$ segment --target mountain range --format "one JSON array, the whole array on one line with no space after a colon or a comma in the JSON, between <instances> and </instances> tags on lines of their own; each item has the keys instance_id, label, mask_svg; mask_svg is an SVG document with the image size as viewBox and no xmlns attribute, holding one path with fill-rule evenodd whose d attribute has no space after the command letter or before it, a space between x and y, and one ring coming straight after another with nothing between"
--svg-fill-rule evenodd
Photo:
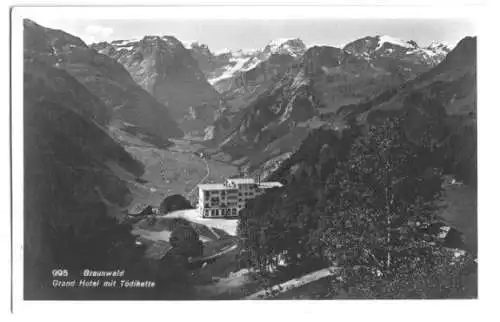
<instances>
[{"instance_id":1,"label":"mountain range","mask_svg":"<svg viewBox=\"0 0 500 322\"><path fill-rule=\"evenodd\" d=\"M252 70L260 64L278 56L287 56L293 59L299 58L312 46L308 46L299 38L279 38L271 41L261 49L245 50L226 50L216 53L211 52L208 46L195 42L189 46L193 56L198 62L210 83L220 92L224 92L230 89L234 82L238 83L239 78L245 79L243 75ZM426 47L420 47L413 41L405 41L389 36L364 37L339 47L345 51L369 59L388 57L417 61L429 65L434 65L440 62L452 48L442 42L434 42ZM248 74L249 81L256 80Z\"/></svg>"},{"instance_id":2,"label":"mountain range","mask_svg":"<svg viewBox=\"0 0 500 322\"><path fill-rule=\"evenodd\" d=\"M44 28L33 22L26 22L25 55L34 57L67 72L83 85L107 107L91 111L101 120L100 125L108 128L116 138L123 131L157 142L182 135L202 137L216 155L228 155L233 163L253 169L265 163L284 159L294 151L311 130L323 126L342 127L342 117L332 115L343 114L352 109L360 109L399 87L440 66L440 62L452 51L445 43L435 42L421 48L416 42L403 40L389 36L367 36L348 43L339 48L330 46L307 46L300 38L285 38L272 40L261 49L212 51L208 46L197 42L185 43L172 36L145 36L141 39L119 40L86 45L78 38L61 31Z\"/></svg>"},{"instance_id":3,"label":"mountain range","mask_svg":"<svg viewBox=\"0 0 500 322\"><path fill-rule=\"evenodd\" d=\"M330 46L308 46L299 38L274 39L260 49L212 51L208 46L197 42L185 43L172 36L145 36L141 39L117 40L87 45L78 38L61 31L42 27L28 20L25 24L25 56L65 71L88 89L106 108L89 105L87 112L116 137L123 131L157 142L182 135L203 137L207 146L214 148L216 153L228 155L237 164L252 167L277 158L281 159L293 152L312 129L326 125L335 127L341 125L342 118L333 116L354 109L361 109L388 95L404 84L413 82L432 70L442 68L440 63L452 52L447 44L436 42L422 48L414 41L408 41L388 36L367 36L348 43L339 48Z\"/></svg>"},{"instance_id":4,"label":"mountain range","mask_svg":"<svg viewBox=\"0 0 500 322\"><path fill-rule=\"evenodd\" d=\"M439 153L446 172L456 174L468 184L476 183L476 118L477 92L476 69L476 38L466 36L452 49L439 41L422 48L415 41L407 41L388 36L367 36L338 47L323 45L308 46L299 38L275 39L260 49L214 52L206 45L195 42L187 44L172 36L149 35L133 40L117 40L87 45L78 37L24 20L24 129L25 197L25 267L33 268L33 274L27 271L32 284L44 279L36 265L50 267L58 253L51 250L54 234L78 231L80 223L110 214L108 207L126 207L132 200L129 182L140 182L146 166L126 151L131 144L141 148L167 150L176 138L183 138L188 145L194 141L203 145L202 150L210 161L223 161L239 167L244 172L287 183L299 173L305 185L319 162L324 166L338 149L336 137L354 124L361 127L380 122L393 115L404 116L404 128L409 138L417 144L430 140Z\"/></svg>"},{"instance_id":5,"label":"mountain range","mask_svg":"<svg viewBox=\"0 0 500 322\"><path fill-rule=\"evenodd\" d=\"M275 158L281 159L293 151L310 130L323 125L326 116L336 112L343 107L364 102L417 77L433 68L438 60L442 59L442 47L438 46L433 55L428 55L427 49L419 49L415 43L406 43L405 48L399 43L378 40L387 38L374 37L361 39L340 48L325 46L313 46L306 50L304 54L285 67L283 72L268 86L261 86L261 93L251 98L249 103L242 108L233 110L232 115L226 112L224 122L215 123L214 139L219 140L221 149L243 164L257 166L266 161L271 161Z\"/></svg>"},{"instance_id":6,"label":"mountain range","mask_svg":"<svg viewBox=\"0 0 500 322\"><path fill-rule=\"evenodd\" d=\"M475 37L465 37L457 45L438 65L410 80L392 88L371 99L361 103L342 106L337 111L323 115L323 124L309 133L304 140L303 144L279 164L269 168L273 171L264 171L274 180L288 180L300 169L308 173L312 172L315 165L303 160L324 154L324 150L334 150L338 147L324 145L332 138L332 131L348 127L350 122L356 121L359 125L376 124L392 116L404 116L404 126L408 137L418 144L422 144L423 140L430 139L444 158L444 168L446 172L453 173L468 184L475 186L477 178L477 127L476 122L477 104L476 56L477 46Z\"/></svg>"},{"instance_id":7,"label":"mountain range","mask_svg":"<svg viewBox=\"0 0 500 322\"><path fill-rule=\"evenodd\" d=\"M290 66L299 64L305 53L311 49L300 38L285 38L272 40L261 49L243 50L226 50L219 52L212 52L208 46L198 42L184 43L172 36L146 36L142 39L120 40L92 44L91 48L116 60L124 66L138 84L166 106L185 132L197 136L203 135L205 139L219 141L221 136L227 135L232 126L239 122L242 116L241 110L247 107L249 103L279 80ZM390 73L404 81L428 69L442 60L450 48L442 43L434 43L426 47L420 47L413 41L404 41L388 36L376 36L358 39L340 48L348 54L379 69L379 73ZM338 104L344 104L345 100L339 99Z\"/></svg>"}]
</instances>

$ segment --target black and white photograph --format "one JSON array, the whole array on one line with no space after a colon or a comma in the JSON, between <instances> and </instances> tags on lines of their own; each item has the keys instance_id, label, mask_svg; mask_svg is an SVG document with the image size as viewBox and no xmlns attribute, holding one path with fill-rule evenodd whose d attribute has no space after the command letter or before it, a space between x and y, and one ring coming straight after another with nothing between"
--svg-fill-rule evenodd
<instances>
[{"instance_id":1,"label":"black and white photograph","mask_svg":"<svg viewBox=\"0 0 500 322\"><path fill-rule=\"evenodd\" d=\"M21 190L14 191L14 199L21 198L22 212L14 207L14 230L23 246L18 276L23 301L140 301L275 300L478 299L477 43L479 38L477 17L442 13L386 16L365 10L354 16L335 14L336 8L300 8L273 14L264 7L228 8L228 13L205 7L17 7L12 10L13 46L18 42L20 67L12 72L20 81L21 104L11 108L22 130L13 132L13 144L22 154L12 166L22 171Z\"/></svg>"}]
</instances>

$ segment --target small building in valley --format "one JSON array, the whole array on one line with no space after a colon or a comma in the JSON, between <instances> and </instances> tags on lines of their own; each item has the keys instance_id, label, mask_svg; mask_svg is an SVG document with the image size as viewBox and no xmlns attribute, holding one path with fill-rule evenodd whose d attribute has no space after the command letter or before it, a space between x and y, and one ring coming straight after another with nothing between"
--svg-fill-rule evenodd
<instances>
[{"instance_id":1,"label":"small building in valley","mask_svg":"<svg viewBox=\"0 0 500 322\"><path fill-rule=\"evenodd\" d=\"M247 201L262 193L267 189L278 187L282 187L282 184L278 182L257 182L251 178L228 178L224 183L204 184L198 184L198 208L202 216L206 218L223 217L237 217L240 210L244 208Z\"/></svg>"}]
</instances>

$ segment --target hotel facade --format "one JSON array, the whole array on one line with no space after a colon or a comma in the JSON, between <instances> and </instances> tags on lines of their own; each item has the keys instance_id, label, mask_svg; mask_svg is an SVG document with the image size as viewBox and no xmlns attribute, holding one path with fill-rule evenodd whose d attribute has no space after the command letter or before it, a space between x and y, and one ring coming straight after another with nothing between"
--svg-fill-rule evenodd
<instances>
[{"instance_id":1,"label":"hotel facade","mask_svg":"<svg viewBox=\"0 0 500 322\"><path fill-rule=\"evenodd\" d=\"M268 189L276 187L282 187L282 184L278 182L257 182L253 179L249 178L230 178L223 183L207 184L198 184L198 208L203 218L214 218L237 217L240 210L244 208L247 201L254 198Z\"/></svg>"}]
</instances>

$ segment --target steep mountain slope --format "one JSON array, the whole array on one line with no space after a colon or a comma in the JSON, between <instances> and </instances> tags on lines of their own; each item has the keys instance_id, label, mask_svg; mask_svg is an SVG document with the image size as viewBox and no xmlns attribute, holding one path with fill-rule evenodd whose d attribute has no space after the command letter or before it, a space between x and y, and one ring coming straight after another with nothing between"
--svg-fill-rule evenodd
<instances>
[{"instance_id":1,"label":"steep mountain slope","mask_svg":"<svg viewBox=\"0 0 500 322\"><path fill-rule=\"evenodd\" d=\"M79 234L83 226L89 228L91 223L99 223L99 229L110 234L108 239L112 240L113 229L118 228L112 220L106 217L108 203L124 206L130 202L130 192L125 182L114 172L118 169L130 176L140 176L143 170L141 164L134 159L108 135L104 127L110 116L104 103L65 71L48 65L45 59L34 58L30 52L24 60L24 221L25 298L38 299L47 299L51 291L47 284L47 272L54 267L70 267L74 259L69 257L78 255L80 263L85 263L86 259L95 260L94 264L101 260L97 255L78 254L72 239ZM65 237L63 246L59 238L67 232L73 232Z\"/></svg>"},{"instance_id":2,"label":"steep mountain slope","mask_svg":"<svg viewBox=\"0 0 500 322\"><path fill-rule=\"evenodd\" d=\"M363 102L416 77L430 68L427 64L422 62L383 56L372 59L337 48L325 46L314 46L306 51L299 62L288 68L281 79L245 107L238 123L228 124L228 135L222 142L221 149L237 159L246 157L258 151L259 158L247 159L242 162L256 165L293 151L310 130L324 124L334 127L339 126L328 120L328 115L334 113L343 106Z\"/></svg>"},{"instance_id":3,"label":"steep mountain slope","mask_svg":"<svg viewBox=\"0 0 500 322\"><path fill-rule=\"evenodd\" d=\"M292 38L288 39L277 39L270 42L261 50L254 52L253 56L247 63L246 68L233 72L229 81L228 86L225 91L240 92L244 91L249 92L255 91L259 87L265 88L269 85L269 81L273 82L278 79L274 78L284 72L287 68L304 54L306 50L306 46L303 41L297 38ZM216 84L223 83L220 79Z\"/></svg>"},{"instance_id":4,"label":"steep mountain slope","mask_svg":"<svg viewBox=\"0 0 500 322\"><path fill-rule=\"evenodd\" d=\"M146 36L140 40L117 40L110 43L105 42L92 45L95 50L114 59L124 66L138 84L155 97L168 108L174 118L179 121L181 126L186 132L203 130L206 125L212 123L219 110L223 105L220 95L210 85L190 53L179 40L171 36Z\"/></svg>"},{"instance_id":5,"label":"steep mountain slope","mask_svg":"<svg viewBox=\"0 0 500 322\"><path fill-rule=\"evenodd\" d=\"M112 172L106 164L110 162L133 174L138 175L142 172L142 165L132 157L108 135L105 129L98 121L102 121L86 111L89 106L104 108L104 104L84 87L66 72L49 66L42 62L30 60L25 61L24 80L24 92L26 136L26 154L27 162L47 161L46 166L74 167L73 169L77 175L80 167L80 173L107 173L112 177ZM107 189L96 183L87 187L90 194L96 194L94 186L101 190L105 198L116 203L123 203L126 197L126 193L122 195L119 190ZM64 200L70 204L79 204L84 196L76 200ZM26 169L32 171L39 171L38 167L26 165ZM88 180L107 180L98 176L92 179L89 175ZM66 180L71 184L69 178L60 178ZM75 187L79 181L75 180ZM28 155L35 156L31 159Z\"/></svg>"},{"instance_id":6,"label":"steep mountain slope","mask_svg":"<svg viewBox=\"0 0 500 322\"><path fill-rule=\"evenodd\" d=\"M472 186L476 186L477 166L477 150L476 97L477 93L476 76L476 38L466 37L458 43L442 62L432 69L401 85L385 92L369 101L341 107L337 112L325 114L323 119L328 123L348 123L350 127L355 120L359 125L370 123L376 124L391 116L403 116L405 120L405 128L407 136L417 144L430 139L442 158L441 162L446 172L453 174L459 179ZM330 150L339 148L332 144L341 133L326 126L313 132L304 141L298 150L282 163L278 170L272 173L271 179L288 181L298 173L308 173L314 170L314 165Z\"/></svg>"},{"instance_id":7,"label":"steep mountain slope","mask_svg":"<svg viewBox=\"0 0 500 322\"><path fill-rule=\"evenodd\" d=\"M237 123L242 116L241 110L252 100L263 92L280 78L285 71L302 56L307 46L299 39L277 39L268 43L263 49L251 50L224 51L220 53L212 53L206 45L192 44L190 50L193 57L197 60L208 80L222 95L226 105L216 119L213 125L206 128L205 139L210 140L225 134L230 129L229 125Z\"/></svg>"},{"instance_id":8,"label":"steep mountain slope","mask_svg":"<svg viewBox=\"0 0 500 322\"><path fill-rule=\"evenodd\" d=\"M293 231L291 241L311 233L311 244L320 241L318 249L339 249L339 237L329 246L325 246L323 235L313 231L317 228L322 229L343 230L336 225L341 212L334 211L337 201L346 202L351 208L356 199L348 194L362 186L359 200L370 200L366 191L383 183L387 168L382 171L383 175L371 182L366 174L380 166L380 154L372 164L349 162L359 157L363 160L369 159L376 150L375 146L391 148L391 160L396 165L399 151L410 148L415 150L398 165L398 171L406 166L405 175L396 183L392 180L394 191L399 189L402 196L412 198L423 198L434 182L440 194L436 201L439 206L429 217L435 213L438 221L451 227L444 240L440 238L435 242L455 258L461 257L454 250L450 252L448 247L463 249L473 258L477 256L477 182L476 79L476 39L468 37L462 40L439 65L427 72L366 104L359 104L359 108L345 109L334 116L347 120L348 126L340 131L324 127L311 132L299 147L267 180L278 180L285 184L284 188L269 192L258 198L243 211L241 223L249 222L245 228L255 229L246 235L255 236L254 232L267 227L274 227L273 222L289 222L293 216L299 216L291 229L281 226L268 235L271 245L289 245L277 242L275 238ZM460 292L469 297L477 297L477 267L473 264L467 268L462 268L453 274L443 270L442 280L456 274L462 274ZM420 165L425 165L419 179L405 189L401 189L401 182L416 173ZM399 117L401 122L397 128L384 126L378 123L392 116ZM441 184L441 170L465 184ZM407 143L386 145L386 139L390 139L395 133ZM355 141L358 136L371 135L380 143ZM363 221L350 212L345 218L351 223ZM452 268L460 267L456 263L440 260L440 265L445 264ZM341 168L339 161L344 158L350 163L348 167ZM302 234L296 233L296 226L301 228L309 224L313 227L304 229ZM336 188L329 191L347 191L327 195L328 186ZM264 249L262 240L266 238L259 235L258 247ZM414 189L418 182L425 183L422 190ZM354 184L357 172L361 174L359 184ZM270 246L272 256L280 251ZM367 228L355 229L365 235ZM436 169L433 182L431 173L430 169ZM346 179L340 179L337 175L348 174ZM373 125L369 132L365 132L368 124ZM321 221L330 214L332 220ZM269 217L256 224L263 215ZM308 245L308 241L303 241L298 245ZM352 251L351 242L346 249ZM425 208L417 204L416 209ZM362 150L357 150L361 142ZM375 187L375 192L383 190Z\"/></svg>"},{"instance_id":9,"label":"steep mountain slope","mask_svg":"<svg viewBox=\"0 0 500 322\"><path fill-rule=\"evenodd\" d=\"M403 84L398 88L394 88L381 94L372 100L358 105L347 105L338 110L338 116L357 116L358 118L367 117L371 114L371 118L396 110L409 108L413 105L417 105L429 100L441 107L434 107L435 110L440 109L448 115L464 115L475 114L476 104L476 38L466 37L459 42L440 64L427 72L423 73L414 79ZM431 107L426 107L429 112Z\"/></svg>"},{"instance_id":10,"label":"steep mountain slope","mask_svg":"<svg viewBox=\"0 0 500 322\"><path fill-rule=\"evenodd\" d=\"M218 78L222 75L231 67L238 64L234 61L234 57L239 56L251 55L251 52L247 53L241 51L237 54L230 51L219 52L217 53L211 51L207 45L194 42L187 47L191 55L197 62L200 69L204 74L208 82L213 85L214 81L213 80Z\"/></svg>"},{"instance_id":11,"label":"steep mountain slope","mask_svg":"<svg viewBox=\"0 0 500 322\"><path fill-rule=\"evenodd\" d=\"M36 59L46 64L66 71L104 103L105 108L98 106L99 111L95 111L96 115L106 114L110 124L121 128L132 127L146 135L156 137L160 140L166 141L171 137L180 137L182 133L169 114L168 109L136 84L127 71L116 61L91 49L80 39L62 31L45 28L29 20L24 20L24 54L27 59Z\"/></svg>"},{"instance_id":12,"label":"steep mountain slope","mask_svg":"<svg viewBox=\"0 0 500 322\"><path fill-rule=\"evenodd\" d=\"M446 157L445 170L454 174L461 180L472 186L477 185L477 119L476 42L476 38L466 37L460 41L457 45L441 63L434 68L411 81L406 83L396 90L385 93L371 101L356 107L348 106L339 111L338 117L352 117L369 122L378 122L390 115L406 115L407 120L406 127L410 136L417 142L425 139L422 134L427 133Z\"/></svg>"}]
</instances>

